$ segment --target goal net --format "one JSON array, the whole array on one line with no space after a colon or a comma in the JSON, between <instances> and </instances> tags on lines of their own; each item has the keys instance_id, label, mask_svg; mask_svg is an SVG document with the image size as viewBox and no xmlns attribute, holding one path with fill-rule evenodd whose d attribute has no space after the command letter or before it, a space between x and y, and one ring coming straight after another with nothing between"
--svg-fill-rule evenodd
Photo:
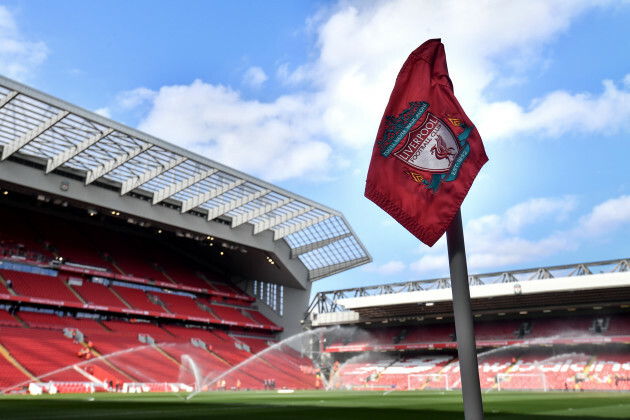
<instances>
[{"instance_id":1,"label":"goal net","mask_svg":"<svg viewBox=\"0 0 630 420\"><path fill-rule=\"evenodd\" d=\"M449 379L448 374L408 374L408 390L423 390L427 389L436 390L436 389L443 390L449 390Z\"/></svg>"},{"instance_id":2,"label":"goal net","mask_svg":"<svg viewBox=\"0 0 630 420\"><path fill-rule=\"evenodd\" d=\"M504 390L526 390L547 391L547 382L544 373L541 372L537 373L499 373L496 377L497 388L499 391Z\"/></svg>"}]
</instances>

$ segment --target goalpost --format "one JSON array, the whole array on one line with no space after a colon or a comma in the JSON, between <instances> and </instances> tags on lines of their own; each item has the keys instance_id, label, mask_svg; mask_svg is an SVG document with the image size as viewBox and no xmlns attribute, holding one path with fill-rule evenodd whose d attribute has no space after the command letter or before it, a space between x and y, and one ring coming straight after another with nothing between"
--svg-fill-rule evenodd
<instances>
[{"instance_id":1,"label":"goalpost","mask_svg":"<svg viewBox=\"0 0 630 420\"><path fill-rule=\"evenodd\" d=\"M450 390L449 385L449 379L448 374L439 374L408 374L408 390L441 389L446 390Z\"/></svg>"},{"instance_id":2,"label":"goalpost","mask_svg":"<svg viewBox=\"0 0 630 420\"><path fill-rule=\"evenodd\" d=\"M547 385L546 378L543 372L537 373L500 373L496 375L497 385L497 391L513 389L525 390L540 390L547 391Z\"/></svg>"}]
</instances>

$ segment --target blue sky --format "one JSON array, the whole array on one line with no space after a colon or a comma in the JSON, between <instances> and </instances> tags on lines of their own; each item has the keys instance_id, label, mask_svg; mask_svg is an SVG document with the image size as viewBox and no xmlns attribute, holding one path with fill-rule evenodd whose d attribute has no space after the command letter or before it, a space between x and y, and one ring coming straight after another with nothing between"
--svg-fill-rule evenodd
<instances>
[{"instance_id":1,"label":"blue sky","mask_svg":"<svg viewBox=\"0 0 630 420\"><path fill-rule=\"evenodd\" d=\"M342 211L374 258L374 263L314 283L315 291L442 277L448 273L445 237L432 248L423 245L362 195L375 134L398 70L410 52L429 38L443 38L455 93L482 136L490 161L479 174L462 207L469 270L470 274L630 257L630 25L630 2L626 1L339 1L89 1L0 1L0 73L80 106L142 130Z\"/></svg>"}]
</instances>

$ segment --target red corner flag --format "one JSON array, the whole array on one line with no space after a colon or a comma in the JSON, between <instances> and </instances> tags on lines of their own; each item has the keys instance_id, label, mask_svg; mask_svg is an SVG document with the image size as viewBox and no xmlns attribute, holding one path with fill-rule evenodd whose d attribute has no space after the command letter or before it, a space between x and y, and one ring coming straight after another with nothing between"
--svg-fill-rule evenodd
<instances>
[{"instance_id":1,"label":"red corner flag","mask_svg":"<svg viewBox=\"0 0 630 420\"><path fill-rule=\"evenodd\" d=\"M444 47L439 38L426 42L412 52L400 71L379 128L368 173L365 196L388 213L416 237L429 246L433 246L449 227L481 167L488 161L479 133L464 112L454 95L452 83L448 74Z\"/></svg>"}]
</instances>

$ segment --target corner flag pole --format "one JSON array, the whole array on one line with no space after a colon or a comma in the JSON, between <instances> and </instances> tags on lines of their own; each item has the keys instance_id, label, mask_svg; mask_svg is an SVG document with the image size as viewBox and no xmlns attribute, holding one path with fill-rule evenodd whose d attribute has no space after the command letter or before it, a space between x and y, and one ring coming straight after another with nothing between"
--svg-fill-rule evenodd
<instances>
[{"instance_id":1,"label":"corner flag pole","mask_svg":"<svg viewBox=\"0 0 630 420\"><path fill-rule=\"evenodd\" d=\"M479 377L477 356L472 315L464 239L460 209L457 213L446 233L453 302L453 307L459 360L465 420L483 420L484 416Z\"/></svg>"}]
</instances>

